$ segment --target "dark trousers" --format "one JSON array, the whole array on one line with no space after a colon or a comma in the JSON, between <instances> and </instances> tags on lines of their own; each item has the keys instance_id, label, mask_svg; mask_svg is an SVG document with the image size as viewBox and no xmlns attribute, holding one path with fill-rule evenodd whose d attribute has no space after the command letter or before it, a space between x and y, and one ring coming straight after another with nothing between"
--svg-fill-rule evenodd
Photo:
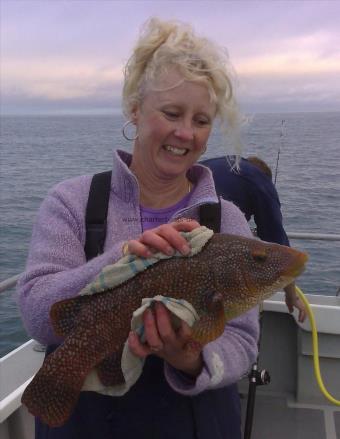
<instances>
[{"instance_id":1,"label":"dark trousers","mask_svg":"<svg viewBox=\"0 0 340 439\"><path fill-rule=\"evenodd\" d=\"M82 392L74 411L64 426L52 429L36 418L36 439L187 439L241 439L241 427L240 404L237 386L233 385L219 389L204 392L194 397L183 396L173 391L166 382L163 373L163 362L155 357L147 357L141 377L128 393L121 397L104 396L94 392Z\"/></svg>"}]
</instances>

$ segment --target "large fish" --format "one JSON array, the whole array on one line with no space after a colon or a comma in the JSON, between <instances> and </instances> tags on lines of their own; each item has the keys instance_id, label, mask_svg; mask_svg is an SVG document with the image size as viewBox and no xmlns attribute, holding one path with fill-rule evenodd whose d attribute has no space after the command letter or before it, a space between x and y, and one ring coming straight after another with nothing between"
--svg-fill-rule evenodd
<instances>
[{"instance_id":1,"label":"large fish","mask_svg":"<svg viewBox=\"0 0 340 439\"><path fill-rule=\"evenodd\" d=\"M111 386L124 382L120 364L123 346L128 336L132 314L141 304L142 298L158 295L162 295L179 299L184 299L192 304L200 317L193 327L193 340L203 345L221 336L227 321L247 311L289 283L303 271L307 257L305 253L280 245L232 235L215 234L196 256L180 258L175 257L160 261L121 285L109 290L89 296L80 296L59 302L52 306L50 315L55 333L65 338L64 342L51 354L47 357L43 365L23 394L22 401L32 413L51 426L60 426L67 420L73 410L86 377L92 369L96 368L99 378L104 385Z\"/></svg>"}]
</instances>

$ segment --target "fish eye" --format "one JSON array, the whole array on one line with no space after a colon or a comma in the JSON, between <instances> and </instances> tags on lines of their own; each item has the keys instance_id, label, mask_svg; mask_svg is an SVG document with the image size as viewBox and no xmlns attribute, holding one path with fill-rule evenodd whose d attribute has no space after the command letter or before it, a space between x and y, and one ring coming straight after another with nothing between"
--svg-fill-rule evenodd
<instances>
[{"instance_id":1,"label":"fish eye","mask_svg":"<svg viewBox=\"0 0 340 439\"><path fill-rule=\"evenodd\" d=\"M252 254L252 256L255 262L261 263L266 261L267 259L267 255L265 251L253 251Z\"/></svg>"}]
</instances>

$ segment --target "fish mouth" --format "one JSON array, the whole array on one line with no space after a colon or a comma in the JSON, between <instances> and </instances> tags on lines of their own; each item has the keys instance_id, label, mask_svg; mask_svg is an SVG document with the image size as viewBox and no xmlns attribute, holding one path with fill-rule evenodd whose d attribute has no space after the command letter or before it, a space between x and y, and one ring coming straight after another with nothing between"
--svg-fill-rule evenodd
<instances>
[{"instance_id":1,"label":"fish mouth","mask_svg":"<svg viewBox=\"0 0 340 439\"><path fill-rule=\"evenodd\" d=\"M291 262L290 263L281 273L282 276L291 278L295 278L299 276L305 269L306 262L307 262L309 258L307 253L297 250L290 248L289 247L290 258Z\"/></svg>"}]
</instances>

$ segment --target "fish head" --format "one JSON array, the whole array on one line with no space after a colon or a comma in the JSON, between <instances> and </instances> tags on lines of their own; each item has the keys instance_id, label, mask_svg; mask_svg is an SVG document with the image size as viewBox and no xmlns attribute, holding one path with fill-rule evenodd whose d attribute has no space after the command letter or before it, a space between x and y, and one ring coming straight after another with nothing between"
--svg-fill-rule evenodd
<instances>
[{"instance_id":1,"label":"fish head","mask_svg":"<svg viewBox=\"0 0 340 439\"><path fill-rule=\"evenodd\" d=\"M222 293L225 312L233 317L242 313L253 307L290 283L303 272L308 258L307 254L296 249L278 244L265 242L260 240L222 234L215 240L219 241L214 260L215 266L213 270L216 290Z\"/></svg>"}]
</instances>

